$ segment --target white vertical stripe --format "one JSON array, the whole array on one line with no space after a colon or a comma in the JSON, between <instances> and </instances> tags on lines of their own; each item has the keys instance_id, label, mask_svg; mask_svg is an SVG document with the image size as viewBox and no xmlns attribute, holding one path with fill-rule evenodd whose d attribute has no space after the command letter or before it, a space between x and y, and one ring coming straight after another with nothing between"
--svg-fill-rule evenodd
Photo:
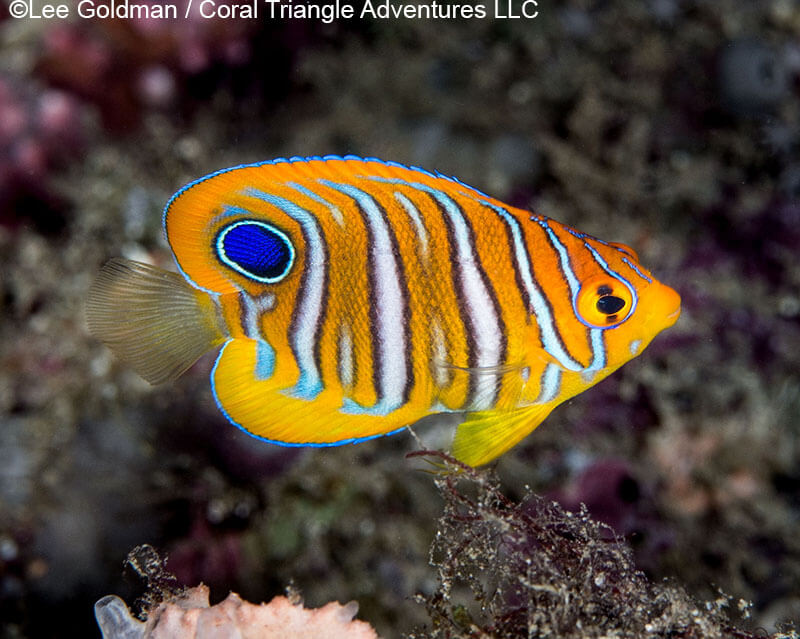
<instances>
[{"instance_id":1,"label":"white vertical stripe","mask_svg":"<svg viewBox=\"0 0 800 639\"><path fill-rule=\"evenodd\" d=\"M263 339L263 334L261 330L260 321L262 314L274 308L275 298L274 294L268 293L254 297L243 290L239 292L239 300L243 307L242 322L242 329L246 336L251 339Z\"/></svg>"},{"instance_id":2,"label":"white vertical stripe","mask_svg":"<svg viewBox=\"0 0 800 639\"><path fill-rule=\"evenodd\" d=\"M551 363L546 366L542 374L540 381L540 392L535 402L538 404L543 404L551 401L557 397L560 391L562 370L558 365Z\"/></svg>"},{"instance_id":3,"label":"white vertical stripe","mask_svg":"<svg viewBox=\"0 0 800 639\"><path fill-rule=\"evenodd\" d=\"M510 229L512 234L517 271L519 272L528 297L529 304L536 318L540 331L543 348L559 362L566 370L577 371L582 370L583 366L571 357L565 348L554 321L550 308L545 299L543 294L534 280L532 268L520 226L516 219L507 211L485 200L480 201L488 206L501 216Z\"/></svg>"},{"instance_id":4,"label":"white vertical stripe","mask_svg":"<svg viewBox=\"0 0 800 639\"><path fill-rule=\"evenodd\" d=\"M314 355L316 334L322 317L325 276L327 265L327 254L320 227L312 214L289 200L273 194L254 189L247 189L246 194L274 205L300 224L303 231L306 243L304 271L300 297L297 303L293 323L296 327L290 336L292 347L300 372L300 376L296 385L289 393L303 399L313 400L322 389L322 382Z\"/></svg>"},{"instance_id":5,"label":"white vertical stripe","mask_svg":"<svg viewBox=\"0 0 800 639\"><path fill-rule=\"evenodd\" d=\"M475 330L475 345L476 351L475 364L477 368L492 368L501 365L502 339L502 328L489 292L481 275L476 256L474 244L466 220L454 200L441 191L430 189L433 196L442 206L452 226L456 253L455 265L460 271L460 278L463 285L464 305ZM483 410L491 407L495 401L499 379L497 374L481 374L476 375L475 394L476 400L470 410Z\"/></svg>"},{"instance_id":6,"label":"white vertical stripe","mask_svg":"<svg viewBox=\"0 0 800 639\"><path fill-rule=\"evenodd\" d=\"M626 264L626 265L643 279L649 283L652 283L652 279L647 276L634 264L626 257L622 257L622 262Z\"/></svg>"},{"instance_id":7,"label":"white vertical stripe","mask_svg":"<svg viewBox=\"0 0 800 639\"><path fill-rule=\"evenodd\" d=\"M351 185L320 179L320 183L347 195L355 200L364 213L372 244L369 251L375 286L369 301L374 307L377 326L378 344L380 351L378 377L380 389L379 404L370 409L383 415L402 405L408 377L406 351L404 311L405 304L401 287L401 273L392 241L391 232L383 213L369 194Z\"/></svg>"},{"instance_id":8,"label":"white vertical stripe","mask_svg":"<svg viewBox=\"0 0 800 639\"><path fill-rule=\"evenodd\" d=\"M590 331L590 338L593 356L592 360L588 367L582 371L582 376L585 381L589 382L594 378L595 372L605 367L606 363L606 350L604 338L604 329L598 328L592 328Z\"/></svg>"},{"instance_id":9,"label":"white vertical stripe","mask_svg":"<svg viewBox=\"0 0 800 639\"><path fill-rule=\"evenodd\" d=\"M604 329L596 328L592 328L592 336L593 350L596 354L595 360L587 369L584 377L588 382L593 378L594 372L603 368L606 364L606 350L604 340ZM584 245L589 251L596 262L602 269L612 277L622 282L628 289L630 293L632 302L631 308L626 316L622 321L625 321L634 311L638 302L638 297L635 289L628 280L624 278L618 273L612 270L606 262L594 248L590 246L588 242L584 241ZM598 351L602 351L602 359L600 356ZM623 257L623 261L628 261Z\"/></svg>"},{"instance_id":10,"label":"white vertical stripe","mask_svg":"<svg viewBox=\"0 0 800 639\"><path fill-rule=\"evenodd\" d=\"M410 186L424 192L431 194L441 206L453 230L456 256L454 262L459 271L461 281L463 285L463 302L474 330L475 349L476 353L475 364L476 368L491 368L499 366L502 349L502 328L493 301L481 275L476 259L475 248L467 222L455 201L445 193L423 183L409 182L396 178L371 177L373 181ZM490 408L495 401L499 379L497 374L481 374L475 376L475 403L470 406L470 410L480 410Z\"/></svg>"},{"instance_id":11,"label":"white vertical stripe","mask_svg":"<svg viewBox=\"0 0 800 639\"><path fill-rule=\"evenodd\" d=\"M324 205L329 209L334 220L341 226L345 226L345 221L343 215L339 209L333 204L307 188L297 183L290 182L287 185L313 200Z\"/></svg>"},{"instance_id":12,"label":"white vertical stripe","mask_svg":"<svg viewBox=\"0 0 800 639\"><path fill-rule=\"evenodd\" d=\"M595 372L603 368L606 362L606 348L602 329L588 325L581 317L577 310L576 303L578 294L580 290L580 284L572 269L569 255L567 250L550 227L546 220L537 219L536 221L543 227L550 242L559 255L561 268L570 288L572 299L573 313L578 320L589 327L589 343L592 353L592 359L588 366L582 369L583 380L590 381L594 376ZM589 245L584 242L587 248L595 255L595 259L600 257Z\"/></svg>"},{"instance_id":13,"label":"white vertical stripe","mask_svg":"<svg viewBox=\"0 0 800 639\"><path fill-rule=\"evenodd\" d=\"M546 221L539 221L540 225L544 228L550 242L559 255L560 261L564 275L567 280L573 299L577 296L580 286L579 282L572 268L567 250L550 227Z\"/></svg>"},{"instance_id":14,"label":"white vertical stripe","mask_svg":"<svg viewBox=\"0 0 800 639\"><path fill-rule=\"evenodd\" d=\"M342 324L339 331L338 354L338 369L340 382L346 388L351 388L354 381L354 360L352 336L350 326L346 324Z\"/></svg>"},{"instance_id":15,"label":"white vertical stripe","mask_svg":"<svg viewBox=\"0 0 800 639\"><path fill-rule=\"evenodd\" d=\"M432 356L431 361L434 382L440 389L445 387L450 381L450 372L449 368L451 364L448 360L448 353L444 334L439 317L433 317L430 321L430 328Z\"/></svg>"},{"instance_id":16,"label":"white vertical stripe","mask_svg":"<svg viewBox=\"0 0 800 639\"><path fill-rule=\"evenodd\" d=\"M403 193L396 191L394 194L395 199L401 204L412 221L416 229L418 242L420 249L420 255L427 266L429 257L428 234L423 222L419 211L416 207Z\"/></svg>"}]
</instances>

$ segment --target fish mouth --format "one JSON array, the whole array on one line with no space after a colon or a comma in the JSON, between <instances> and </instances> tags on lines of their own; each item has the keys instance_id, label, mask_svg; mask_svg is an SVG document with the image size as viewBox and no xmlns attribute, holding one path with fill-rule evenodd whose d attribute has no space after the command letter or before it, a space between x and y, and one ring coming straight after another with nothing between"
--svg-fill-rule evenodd
<instances>
[{"instance_id":1,"label":"fish mouth","mask_svg":"<svg viewBox=\"0 0 800 639\"><path fill-rule=\"evenodd\" d=\"M669 295L670 300L670 307L675 310L672 310L666 313L662 322L664 328L670 327L676 323L681 314L682 310L679 296L674 290L670 290L671 295Z\"/></svg>"},{"instance_id":2,"label":"fish mouth","mask_svg":"<svg viewBox=\"0 0 800 639\"><path fill-rule=\"evenodd\" d=\"M662 330L672 327L677 321L681 314L681 307L670 313L664 318L663 322L663 326Z\"/></svg>"},{"instance_id":3,"label":"fish mouth","mask_svg":"<svg viewBox=\"0 0 800 639\"><path fill-rule=\"evenodd\" d=\"M681 300L679 294L673 289L662 284L662 288L658 291L659 295L655 298L648 323L652 322L653 327L656 333L670 327L676 323L681 313Z\"/></svg>"}]
</instances>

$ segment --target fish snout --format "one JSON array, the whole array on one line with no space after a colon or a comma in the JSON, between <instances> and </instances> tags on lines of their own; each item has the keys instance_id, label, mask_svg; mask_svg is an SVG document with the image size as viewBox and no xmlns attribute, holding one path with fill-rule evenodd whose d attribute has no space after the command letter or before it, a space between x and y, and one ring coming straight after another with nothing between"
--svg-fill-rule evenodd
<instances>
[{"instance_id":1,"label":"fish snout","mask_svg":"<svg viewBox=\"0 0 800 639\"><path fill-rule=\"evenodd\" d=\"M679 294L675 290L668 286L662 284L660 287L654 300L652 312L650 318L656 333L670 327L676 323L681 313L681 299Z\"/></svg>"}]
</instances>

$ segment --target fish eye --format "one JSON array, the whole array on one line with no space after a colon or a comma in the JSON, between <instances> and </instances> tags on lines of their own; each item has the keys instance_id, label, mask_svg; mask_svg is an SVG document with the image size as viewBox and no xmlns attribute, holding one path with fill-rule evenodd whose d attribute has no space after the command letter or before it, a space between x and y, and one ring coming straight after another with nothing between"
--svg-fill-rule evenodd
<instances>
[{"instance_id":1,"label":"fish eye","mask_svg":"<svg viewBox=\"0 0 800 639\"><path fill-rule=\"evenodd\" d=\"M604 295L597 300L596 306L598 311L607 315L612 315L622 310L626 303L624 299L613 295Z\"/></svg>"},{"instance_id":2,"label":"fish eye","mask_svg":"<svg viewBox=\"0 0 800 639\"><path fill-rule=\"evenodd\" d=\"M625 321L630 314L633 306L633 298L630 289L622 282L608 275L601 275L590 279L584 282L576 298L575 307L580 319L589 326L599 328L611 328Z\"/></svg>"}]
</instances>

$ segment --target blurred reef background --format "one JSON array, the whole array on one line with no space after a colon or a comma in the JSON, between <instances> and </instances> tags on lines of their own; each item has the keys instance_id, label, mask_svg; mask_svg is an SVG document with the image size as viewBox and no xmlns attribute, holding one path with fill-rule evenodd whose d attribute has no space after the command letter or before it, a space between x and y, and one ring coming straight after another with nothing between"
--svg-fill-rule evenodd
<instances>
[{"instance_id":1,"label":"blurred reef background","mask_svg":"<svg viewBox=\"0 0 800 639\"><path fill-rule=\"evenodd\" d=\"M442 591L428 551L446 555L452 524L439 531L443 497L422 461L404 456L421 445L407 434L330 450L285 449L258 443L229 425L213 406L207 379L213 356L202 360L174 385L151 387L88 335L83 316L84 294L102 262L119 255L168 267L173 263L160 231L161 208L178 187L217 168L281 156L352 153L395 160L451 174L516 206L530 208L604 239L629 244L661 280L677 289L683 297L683 317L644 353L611 377L560 408L525 442L499 460L496 470L505 499L524 500L529 490L613 527L633 550L632 560L654 583L666 579L700 599L753 602L741 627L773 633L780 622L800 619L800 4L797 0L540 0L538 18L514 20L200 20L16 20L0 5L0 637L98 637L92 605L111 592L133 602L143 586L122 564L132 547L147 542L169 556L167 567L182 585L208 584L215 602L233 590L252 601L269 600L290 585L312 606L358 600L362 618L388 639L437 623L416 593L435 599ZM426 447L445 445L436 424L414 429Z\"/></svg>"}]
</instances>

